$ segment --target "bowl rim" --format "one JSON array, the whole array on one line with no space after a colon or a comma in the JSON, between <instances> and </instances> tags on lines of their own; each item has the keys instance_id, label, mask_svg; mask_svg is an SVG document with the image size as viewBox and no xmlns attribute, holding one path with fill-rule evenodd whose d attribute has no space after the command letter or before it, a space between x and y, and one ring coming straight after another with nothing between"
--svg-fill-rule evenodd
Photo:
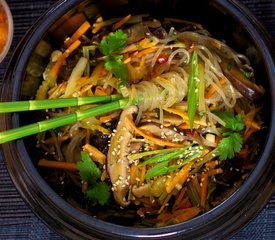
<instances>
[{"instance_id":1,"label":"bowl rim","mask_svg":"<svg viewBox=\"0 0 275 240\"><path fill-rule=\"evenodd\" d=\"M132 228L116 225L92 218L80 212L59 197L39 175L27 154L23 140L4 144L1 147L5 155L4 159L12 179L23 198L36 214L53 229L69 237L72 237L72 232L68 233L66 226L69 222L74 226L80 217L81 219L80 229L87 229L95 231L95 236L101 236L101 232L110 229L109 237L116 237L122 239L132 239L140 237L157 239L160 238L175 239L179 234L186 234L200 228L201 221L208 221L207 226L218 222L224 215L228 221L226 226L229 227L219 237L223 236L227 237L236 231L233 226L234 222L238 221L242 227L250 218L261 210L274 193L275 189L274 181L272 184L273 171L275 164L272 158L274 155L275 137L271 134L275 132L275 115L275 111L273 111L270 119L271 127L267 139L266 146L260 158L259 162L249 177L236 192L231 195L226 201L221 204L227 209L226 213L232 211L231 215L225 216L224 210L217 207L202 215L187 222L171 226L155 229L140 229L140 233L138 237ZM257 42L258 37L264 39L258 43L258 47L262 47L262 54L266 54L264 59L266 68L269 78L271 89L275 89L275 78L271 76L275 76L274 63L270 49L274 47L267 33L255 17L241 4L233 0L228 1L216 0L216 3L225 8L231 7L231 14L236 18L244 14L245 18L245 24L251 37ZM21 59L27 60L29 56L27 52L22 53L20 49L27 48L30 53L38 41L42 38L44 28L49 29L50 24L60 15L64 14L75 5L83 1L82 0L70 1L64 1L60 0L41 16L37 22L37 27L33 26L25 37L26 42L22 40L14 54L13 58L17 56ZM0 118L6 127L18 126L19 122L18 115L7 115L4 117L0 116ZM21 73L26 65L27 61L18 61L15 63L10 62L8 69L16 69L17 73ZM13 164L11 159L18 159L20 169L23 174L18 176L18 171ZM7 71L5 79L14 78L17 84L20 82L20 78L15 76L11 76L11 71ZM259 172L266 172L265 180L269 180L267 185L263 184ZM243 195L247 196L249 193L251 197L246 208L243 202ZM18 94L9 89L9 97L13 100L18 98ZM271 93L272 102L270 103L271 111L275 106L275 93ZM74 240L80 236L79 229L73 228ZM50 201L41 203L41 198L51 196ZM225 226L225 222L217 226L216 231L220 230ZM249 188L252 186L258 190L253 193L249 192ZM81 232L81 236L89 239L89 234ZM3 85L2 93L9 88L7 84ZM45 18L50 14L54 16L51 21ZM61 210L68 214L61 218ZM52 218L58 218L59 227ZM257 209L251 208L254 204L258 204ZM37 38L31 38L33 33L37 34ZM235 207L242 203L243 209ZM264 198L259 199L259 191ZM246 214L246 218L241 218L242 214ZM6 100L1 93L1 100ZM92 227L84 223L91 223ZM20 149L19 153L13 150ZM33 170L36 175L30 174ZM55 210L49 213L50 208ZM43 212L38 214L37 211ZM68 215L71 219L67 219Z\"/></svg>"},{"instance_id":2,"label":"bowl rim","mask_svg":"<svg viewBox=\"0 0 275 240\"><path fill-rule=\"evenodd\" d=\"M3 7L8 19L8 36L6 40L6 42L4 48L2 52L0 52L0 63L2 62L8 53L12 43L13 38L14 28L13 19L11 11L8 5L5 0L2 0L0 3L1 7L2 5Z\"/></svg>"}]
</instances>

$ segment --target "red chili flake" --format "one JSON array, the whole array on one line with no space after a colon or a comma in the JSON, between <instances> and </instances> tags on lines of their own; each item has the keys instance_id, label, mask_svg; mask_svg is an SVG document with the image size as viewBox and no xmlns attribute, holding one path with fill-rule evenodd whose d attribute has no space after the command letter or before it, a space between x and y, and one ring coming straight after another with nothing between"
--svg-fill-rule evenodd
<instances>
[{"instance_id":1,"label":"red chili flake","mask_svg":"<svg viewBox=\"0 0 275 240\"><path fill-rule=\"evenodd\" d=\"M157 59L157 61L159 64L163 64L167 62L168 61L168 57L165 55L159 55Z\"/></svg>"}]
</instances>

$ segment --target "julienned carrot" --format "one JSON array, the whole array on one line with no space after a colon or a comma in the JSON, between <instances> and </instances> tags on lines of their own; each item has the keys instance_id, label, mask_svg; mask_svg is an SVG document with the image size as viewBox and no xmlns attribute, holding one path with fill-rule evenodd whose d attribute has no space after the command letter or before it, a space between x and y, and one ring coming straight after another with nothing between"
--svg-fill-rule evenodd
<instances>
[{"instance_id":1,"label":"julienned carrot","mask_svg":"<svg viewBox=\"0 0 275 240\"><path fill-rule=\"evenodd\" d=\"M156 47L155 46L159 43L158 42L154 40L153 41L149 40L151 39L145 38L143 39L137 43L134 43L127 46L127 47L121 52L125 54L126 53L131 53L136 54L134 53L143 49ZM159 47L161 47L160 45Z\"/></svg>"},{"instance_id":2,"label":"julienned carrot","mask_svg":"<svg viewBox=\"0 0 275 240\"><path fill-rule=\"evenodd\" d=\"M159 48L148 48L139 52L136 52L133 54L132 55L133 58L139 58L150 53L156 52L158 49Z\"/></svg>"},{"instance_id":3,"label":"julienned carrot","mask_svg":"<svg viewBox=\"0 0 275 240\"><path fill-rule=\"evenodd\" d=\"M95 90L95 91L94 95L97 96L104 96L108 95L105 90L105 88L104 90L102 86L97 86Z\"/></svg>"},{"instance_id":4,"label":"julienned carrot","mask_svg":"<svg viewBox=\"0 0 275 240\"><path fill-rule=\"evenodd\" d=\"M140 184L143 184L144 182L144 178L146 171L146 165L144 165L141 167L140 180Z\"/></svg>"},{"instance_id":5,"label":"julienned carrot","mask_svg":"<svg viewBox=\"0 0 275 240\"><path fill-rule=\"evenodd\" d=\"M153 152L153 150L157 150L158 149L158 145L153 143L150 143L150 148ZM154 136L151 132L147 130L143 130L144 134L149 135L147 136L153 137ZM142 129L140 128L139 128L140 130Z\"/></svg>"},{"instance_id":6,"label":"julienned carrot","mask_svg":"<svg viewBox=\"0 0 275 240\"><path fill-rule=\"evenodd\" d=\"M190 130L190 127L188 115L188 113L183 111L177 110L179 109L169 108L164 108L162 109L169 113L177 115L181 117L182 117L183 120L187 127L188 125ZM194 128L195 128L200 125L203 126L207 126L207 123L196 116L195 115L194 124ZM184 129L184 125L182 127L182 129Z\"/></svg>"},{"instance_id":7,"label":"julienned carrot","mask_svg":"<svg viewBox=\"0 0 275 240\"><path fill-rule=\"evenodd\" d=\"M133 164L132 164L130 168L130 177L129 184L132 185L133 185L135 181L135 177L137 168L137 165Z\"/></svg>"},{"instance_id":8,"label":"julienned carrot","mask_svg":"<svg viewBox=\"0 0 275 240\"><path fill-rule=\"evenodd\" d=\"M82 148L83 148L83 151L87 152L93 160L98 162L102 164L105 164L106 162L106 155L103 154L103 153L93 146L89 144L85 144Z\"/></svg>"},{"instance_id":9,"label":"julienned carrot","mask_svg":"<svg viewBox=\"0 0 275 240\"><path fill-rule=\"evenodd\" d=\"M58 74L60 68L64 62L67 57L76 49L80 46L81 42L78 40L77 40L71 44L63 53L54 64L50 71L50 75L53 77L56 77Z\"/></svg>"},{"instance_id":10,"label":"julienned carrot","mask_svg":"<svg viewBox=\"0 0 275 240\"><path fill-rule=\"evenodd\" d=\"M163 212L157 216L157 220L160 222L166 222L172 219L173 219L173 214L169 212Z\"/></svg>"},{"instance_id":11,"label":"julienned carrot","mask_svg":"<svg viewBox=\"0 0 275 240\"><path fill-rule=\"evenodd\" d=\"M223 173L223 169L221 168L217 168L219 169L215 169L208 171L208 175L209 177L214 176L214 175Z\"/></svg>"},{"instance_id":12,"label":"julienned carrot","mask_svg":"<svg viewBox=\"0 0 275 240\"><path fill-rule=\"evenodd\" d=\"M219 163L219 161L217 160L213 160L208 162L207 163L206 161L205 166L208 171L214 169Z\"/></svg>"},{"instance_id":13,"label":"julienned carrot","mask_svg":"<svg viewBox=\"0 0 275 240\"><path fill-rule=\"evenodd\" d=\"M186 188L182 188L178 194L174 203L173 208L172 206L172 211L176 210L180 204L181 203L186 191Z\"/></svg>"},{"instance_id":14,"label":"julienned carrot","mask_svg":"<svg viewBox=\"0 0 275 240\"><path fill-rule=\"evenodd\" d=\"M113 116L111 115L107 115L105 116L101 116L99 119L100 123L106 123L112 120L113 118Z\"/></svg>"},{"instance_id":15,"label":"julienned carrot","mask_svg":"<svg viewBox=\"0 0 275 240\"><path fill-rule=\"evenodd\" d=\"M201 189L197 176L195 176L191 178L191 182L195 190L198 194L200 197L201 193Z\"/></svg>"},{"instance_id":16,"label":"julienned carrot","mask_svg":"<svg viewBox=\"0 0 275 240\"><path fill-rule=\"evenodd\" d=\"M77 167L76 163L66 162L59 162L50 160L42 159L40 161L39 159L38 165L43 167L56 168L66 170L77 171Z\"/></svg>"},{"instance_id":17,"label":"julienned carrot","mask_svg":"<svg viewBox=\"0 0 275 240\"><path fill-rule=\"evenodd\" d=\"M161 146L178 147L182 147L182 144L166 141L155 137L149 136L139 129L138 129L133 121L129 115L128 117L126 117L128 123L131 128L138 134L152 142L156 144Z\"/></svg>"},{"instance_id":18,"label":"julienned carrot","mask_svg":"<svg viewBox=\"0 0 275 240\"><path fill-rule=\"evenodd\" d=\"M132 59L133 58L129 57L127 58L122 62L125 64L127 64L131 62Z\"/></svg>"},{"instance_id":19,"label":"julienned carrot","mask_svg":"<svg viewBox=\"0 0 275 240\"><path fill-rule=\"evenodd\" d=\"M216 92L216 88L213 86L212 86L205 95L205 98L208 99L209 98ZM219 82L219 85L222 85L226 83L226 80L225 79L221 79Z\"/></svg>"},{"instance_id":20,"label":"julienned carrot","mask_svg":"<svg viewBox=\"0 0 275 240\"><path fill-rule=\"evenodd\" d=\"M175 223L179 223L190 219L194 217L199 214L201 210L199 208L195 207L192 207L188 208L175 211L173 214L174 217L175 215Z\"/></svg>"},{"instance_id":21,"label":"julienned carrot","mask_svg":"<svg viewBox=\"0 0 275 240\"><path fill-rule=\"evenodd\" d=\"M114 18L109 20L103 21L103 18L101 17L99 17L93 25L92 28L92 33L95 34L101 29L104 27L109 26L120 20L122 18Z\"/></svg>"},{"instance_id":22,"label":"julienned carrot","mask_svg":"<svg viewBox=\"0 0 275 240\"><path fill-rule=\"evenodd\" d=\"M128 15L120 20L112 26L112 30L114 31L118 29L122 26L128 21L130 20L131 16L131 14Z\"/></svg>"},{"instance_id":23,"label":"julienned carrot","mask_svg":"<svg viewBox=\"0 0 275 240\"><path fill-rule=\"evenodd\" d=\"M186 164L186 165L182 167L180 171L176 173L175 177L171 179L168 179L167 183L166 184L166 189L167 193L171 193L177 184L179 184L181 187L183 184L187 179L189 175L190 170L193 163L193 161L190 162Z\"/></svg>"},{"instance_id":24,"label":"julienned carrot","mask_svg":"<svg viewBox=\"0 0 275 240\"><path fill-rule=\"evenodd\" d=\"M106 179L107 175L107 170L105 169L103 169L100 180L103 181Z\"/></svg>"},{"instance_id":25,"label":"julienned carrot","mask_svg":"<svg viewBox=\"0 0 275 240\"><path fill-rule=\"evenodd\" d=\"M201 175L201 195L200 193L201 197L201 203L200 203L202 207L205 207L205 203L207 194L208 180L208 174L204 172Z\"/></svg>"},{"instance_id":26,"label":"julienned carrot","mask_svg":"<svg viewBox=\"0 0 275 240\"><path fill-rule=\"evenodd\" d=\"M65 42L64 45L66 46L64 47L69 47L72 43L79 39L91 26L89 22L87 21L85 21L76 31L71 37L72 38L68 38Z\"/></svg>"},{"instance_id":27,"label":"julienned carrot","mask_svg":"<svg viewBox=\"0 0 275 240\"><path fill-rule=\"evenodd\" d=\"M98 64L93 71L89 79L91 84L96 85L97 85L98 80L102 72L102 71L104 68L103 64Z\"/></svg>"}]
</instances>

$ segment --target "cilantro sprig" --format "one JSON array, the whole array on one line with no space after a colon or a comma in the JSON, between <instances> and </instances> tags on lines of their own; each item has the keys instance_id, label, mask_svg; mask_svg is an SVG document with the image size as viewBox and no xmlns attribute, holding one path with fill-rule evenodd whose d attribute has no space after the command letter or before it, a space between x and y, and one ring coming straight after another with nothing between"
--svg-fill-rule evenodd
<instances>
[{"instance_id":1,"label":"cilantro sprig","mask_svg":"<svg viewBox=\"0 0 275 240\"><path fill-rule=\"evenodd\" d=\"M123 56L121 55L116 55L117 52L121 51L126 47L127 43L128 36L120 29L118 30L110 33L106 38L102 40L99 46L99 48L100 52L106 56L104 65L107 71L113 70L115 76L123 81L126 81L127 76L128 72L127 67L122 61Z\"/></svg>"},{"instance_id":2,"label":"cilantro sprig","mask_svg":"<svg viewBox=\"0 0 275 240\"><path fill-rule=\"evenodd\" d=\"M99 181L100 175L101 177L101 172L100 170L95 163L91 160L90 156L86 152L82 151L81 154L81 159L82 160L77 163L77 168L81 177L82 181L88 182L90 186L86 192L85 191L86 197L90 200L95 204L100 203L98 204L104 205L108 203L111 196L110 187L104 182Z\"/></svg>"},{"instance_id":3,"label":"cilantro sprig","mask_svg":"<svg viewBox=\"0 0 275 240\"><path fill-rule=\"evenodd\" d=\"M222 134L223 137L218 145L218 154L221 160L232 159L235 155L235 153L238 153L242 149L243 139L239 132L243 130L245 126L244 122L239 114L235 116L233 113L225 112L219 112L217 111L213 113L218 116L220 118L225 122L225 128L227 128L227 131Z\"/></svg>"}]
</instances>

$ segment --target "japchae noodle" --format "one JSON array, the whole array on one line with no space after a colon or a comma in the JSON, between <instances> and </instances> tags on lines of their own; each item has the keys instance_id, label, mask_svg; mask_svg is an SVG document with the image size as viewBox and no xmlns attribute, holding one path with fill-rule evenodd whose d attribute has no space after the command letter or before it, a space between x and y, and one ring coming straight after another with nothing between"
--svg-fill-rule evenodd
<instances>
[{"instance_id":1,"label":"japchae noodle","mask_svg":"<svg viewBox=\"0 0 275 240\"><path fill-rule=\"evenodd\" d=\"M123 97L129 99L128 105L122 110L111 111L107 114L91 118L37 135L38 145L44 155L37 164L42 166L41 173L60 195L79 209L98 218L117 223L138 226L163 226L188 220L211 209L225 199L240 185L253 167L258 142L252 137L263 127L258 113L261 109L256 102L264 92L262 87L255 84L253 70L238 54L224 43L210 36L208 32L197 24L183 21L181 25L173 19L165 19L163 23L145 15L139 16L140 22L133 24L128 23L129 19L138 17L129 15L125 18L105 22L100 18L92 25L86 22L71 36L66 39L62 48L52 52L50 61L43 75L44 79L35 95L37 99L119 94ZM50 117L66 114L77 110L78 108L53 109L43 113ZM76 163L74 170L66 168L66 163ZM54 168L51 163L56 161L62 163L59 168ZM189 25L188 31L181 30L185 24ZM90 105L79 108L90 108L96 105Z\"/></svg>"}]
</instances>

